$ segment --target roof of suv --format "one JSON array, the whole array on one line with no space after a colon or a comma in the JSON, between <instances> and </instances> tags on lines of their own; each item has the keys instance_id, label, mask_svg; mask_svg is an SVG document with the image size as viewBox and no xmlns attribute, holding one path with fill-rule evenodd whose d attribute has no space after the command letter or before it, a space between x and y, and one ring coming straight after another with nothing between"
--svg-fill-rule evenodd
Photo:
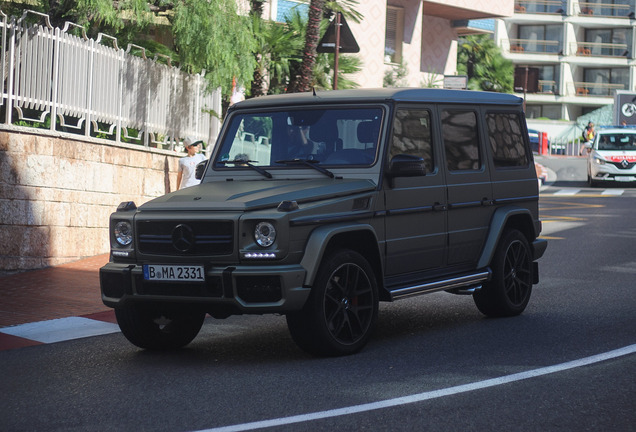
<instances>
[{"instance_id":1,"label":"roof of suv","mask_svg":"<svg viewBox=\"0 0 636 432\"><path fill-rule=\"evenodd\" d=\"M517 96L501 93L462 90L410 88L380 88L378 89L360 89L325 91L316 92L315 96L312 92L264 96L246 100L233 105L230 110L241 108L253 108L277 105L304 105L319 102L333 103L338 102L381 102L388 101L411 102L442 103L496 104L511 105L521 105L523 100Z\"/></svg>"}]
</instances>

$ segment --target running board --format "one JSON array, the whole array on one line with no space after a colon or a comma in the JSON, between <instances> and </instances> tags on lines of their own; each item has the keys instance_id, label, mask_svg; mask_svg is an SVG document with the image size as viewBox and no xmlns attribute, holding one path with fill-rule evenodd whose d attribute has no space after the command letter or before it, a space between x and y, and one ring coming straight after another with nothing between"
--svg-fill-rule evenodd
<instances>
[{"instance_id":1,"label":"running board","mask_svg":"<svg viewBox=\"0 0 636 432\"><path fill-rule=\"evenodd\" d=\"M445 290L452 290L477 285L491 278L491 270L484 270L486 271L454 278L444 279L423 284L395 289L390 291L391 301L418 295L430 293Z\"/></svg>"}]
</instances>

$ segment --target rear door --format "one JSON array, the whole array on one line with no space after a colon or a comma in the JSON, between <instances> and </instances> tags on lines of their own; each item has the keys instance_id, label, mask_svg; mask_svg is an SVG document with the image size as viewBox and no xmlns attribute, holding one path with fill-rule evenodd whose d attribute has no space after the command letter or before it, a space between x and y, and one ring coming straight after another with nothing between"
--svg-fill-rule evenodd
<instances>
[{"instance_id":1,"label":"rear door","mask_svg":"<svg viewBox=\"0 0 636 432\"><path fill-rule=\"evenodd\" d=\"M493 196L488 167L485 158L484 144L480 138L479 107L471 108L448 106L441 106L439 110L444 158L443 160L448 190L448 265L469 269L475 266L484 244L494 208Z\"/></svg>"},{"instance_id":2,"label":"rear door","mask_svg":"<svg viewBox=\"0 0 636 432\"><path fill-rule=\"evenodd\" d=\"M523 126L525 122L521 111L491 108L485 111L484 117L486 126L487 144L487 150L490 154L489 160L494 200L496 208L508 205L513 205L529 209L536 217L538 198L538 184L531 151L525 138L526 134Z\"/></svg>"}]
</instances>

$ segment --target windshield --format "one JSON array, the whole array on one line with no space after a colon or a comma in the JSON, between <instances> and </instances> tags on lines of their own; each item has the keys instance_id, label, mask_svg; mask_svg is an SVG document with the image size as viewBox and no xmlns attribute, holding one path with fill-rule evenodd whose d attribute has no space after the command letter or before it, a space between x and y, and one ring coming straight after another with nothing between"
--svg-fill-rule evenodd
<instances>
[{"instance_id":1,"label":"windshield","mask_svg":"<svg viewBox=\"0 0 636 432\"><path fill-rule=\"evenodd\" d=\"M218 169L249 169L248 164L254 167L283 167L297 169L312 169L310 165L294 161L311 161L311 165L330 166L367 166L373 164L376 158L383 111L380 107L357 108L347 107L345 108L289 109L274 111L239 113L232 116L216 157L214 166Z\"/></svg>"},{"instance_id":2,"label":"windshield","mask_svg":"<svg viewBox=\"0 0 636 432\"><path fill-rule=\"evenodd\" d=\"M599 136L598 149L601 150L636 150L636 134L628 133L617 133L613 134L602 134Z\"/></svg>"}]
</instances>

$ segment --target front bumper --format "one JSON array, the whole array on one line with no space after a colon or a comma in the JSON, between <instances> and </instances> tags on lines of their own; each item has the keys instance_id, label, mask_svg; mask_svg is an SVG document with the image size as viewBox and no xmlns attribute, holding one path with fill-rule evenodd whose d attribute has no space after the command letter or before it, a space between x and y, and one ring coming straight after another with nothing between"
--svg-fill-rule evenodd
<instances>
[{"instance_id":1,"label":"front bumper","mask_svg":"<svg viewBox=\"0 0 636 432\"><path fill-rule=\"evenodd\" d=\"M636 167L629 169L620 169L610 164L606 164L604 165L592 165L590 168L590 176L592 180L597 181L620 182L632 182L636 181Z\"/></svg>"},{"instance_id":2,"label":"front bumper","mask_svg":"<svg viewBox=\"0 0 636 432\"><path fill-rule=\"evenodd\" d=\"M160 302L197 304L211 309L222 308L240 313L284 313L299 310L303 307L311 289L303 286L306 271L301 265L277 266L256 266L212 267L206 268L205 282L152 282L144 280L143 265L110 262L100 269L100 282L103 304L114 308L129 302Z\"/></svg>"}]
</instances>

